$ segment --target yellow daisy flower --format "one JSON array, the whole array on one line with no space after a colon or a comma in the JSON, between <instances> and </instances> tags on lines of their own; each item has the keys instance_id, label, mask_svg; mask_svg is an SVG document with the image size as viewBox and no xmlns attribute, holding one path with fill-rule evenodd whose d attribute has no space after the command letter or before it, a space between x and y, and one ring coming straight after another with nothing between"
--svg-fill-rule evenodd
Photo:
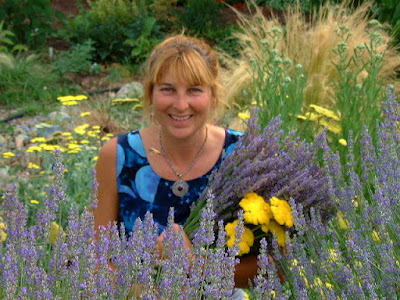
<instances>
[{"instance_id":1,"label":"yellow daisy flower","mask_svg":"<svg viewBox=\"0 0 400 300\"><path fill-rule=\"evenodd\" d=\"M277 239L278 245L283 247L286 245L286 241L285 230L283 226L279 225L276 221L272 220L271 220L268 225L262 225L261 228L265 233L269 232L274 233Z\"/></svg>"},{"instance_id":2,"label":"yellow daisy flower","mask_svg":"<svg viewBox=\"0 0 400 300\"><path fill-rule=\"evenodd\" d=\"M79 115L82 117L85 117L90 115L92 113L90 112L83 112Z\"/></svg>"},{"instance_id":3,"label":"yellow daisy flower","mask_svg":"<svg viewBox=\"0 0 400 300\"><path fill-rule=\"evenodd\" d=\"M250 115L248 113L244 113L240 112L239 114L238 112L238 117L243 120L246 120L250 118Z\"/></svg>"},{"instance_id":4,"label":"yellow daisy flower","mask_svg":"<svg viewBox=\"0 0 400 300\"><path fill-rule=\"evenodd\" d=\"M310 107L312 108L318 113L332 119L336 121L340 121L340 117L337 114L330 110L317 105L311 104Z\"/></svg>"},{"instance_id":5,"label":"yellow daisy flower","mask_svg":"<svg viewBox=\"0 0 400 300\"><path fill-rule=\"evenodd\" d=\"M36 137L32 139L31 142L34 143L38 142L41 143L46 142L46 138L42 137Z\"/></svg>"},{"instance_id":6,"label":"yellow daisy flower","mask_svg":"<svg viewBox=\"0 0 400 300\"><path fill-rule=\"evenodd\" d=\"M4 222L0 222L0 242L2 242L6 241L7 237L6 228L6 226Z\"/></svg>"},{"instance_id":7,"label":"yellow daisy flower","mask_svg":"<svg viewBox=\"0 0 400 300\"><path fill-rule=\"evenodd\" d=\"M40 169L41 167L40 166L35 164L31 162L29 162L27 168L30 169Z\"/></svg>"},{"instance_id":8,"label":"yellow daisy flower","mask_svg":"<svg viewBox=\"0 0 400 300\"><path fill-rule=\"evenodd\" d=\"M265 202L264 198L260 196L255 193L247 193L244 197L239 203L240 207L242 207L244 211L244 216L245 222L256 225L263 224L269 224L272 214L270 206L267 202Z\"/></svg>"},{"instance_id":9,"label":"yellow daisy flower","mask_svg":"<svg viewBox=\"0 0 400 300\"><path fill-rule=\"evenodd\" d=\"M291 208L289 204L286 200L280 200L280 199L276 197L272 197L270 200L271 208L272 213L275 220L281 225L285 225L289 228L293 226L293 217L291 214L292 209Z\"/></svg>"}]
</instances>

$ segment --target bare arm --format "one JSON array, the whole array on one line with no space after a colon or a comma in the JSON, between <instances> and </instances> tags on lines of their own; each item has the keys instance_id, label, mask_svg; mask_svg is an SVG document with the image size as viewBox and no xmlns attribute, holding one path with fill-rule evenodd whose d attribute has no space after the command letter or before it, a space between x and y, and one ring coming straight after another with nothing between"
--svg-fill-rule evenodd
<instances>
[{"instance_id":1,"label":"bare arm","mask_svg":"<svg viewBox=\"0 0 400 300\"><path fill-rule=\"evenodd\" d=\"M96 167L96 179L99 185L98 188L98 205L94 212L95 225L96 231L99 226L106 226L111 222L117 221L118 217L118 200L116 176L116 149L117 139L115 138L107 142L103 147L100 152ZM98 234L96 233L96 238Z\"/></svg>"}]
</instances>

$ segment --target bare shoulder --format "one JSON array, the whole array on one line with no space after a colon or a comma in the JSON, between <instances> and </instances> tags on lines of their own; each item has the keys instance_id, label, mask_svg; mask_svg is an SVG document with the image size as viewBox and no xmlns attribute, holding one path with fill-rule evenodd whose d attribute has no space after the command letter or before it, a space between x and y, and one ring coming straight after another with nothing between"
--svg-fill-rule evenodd
<instances>
[{"instance_id":1,"label":"bare shoulder","mask_svg":"<svg viewBox=\"0 0 400 300\"><path fill-rule=\"evenodd\" d=\"M223 144L225 139L225 132L226 132L224 128L219 126L213 125L208 125L209 135L210 141L211 141L216 144Z\"/></svg>"},{"instance_id":2,"label":"bare shoulder","mask_svg":"<svg viewBox=\"0 0 400 300\"><path fill-rule=\"evenodd\" d=\"M115 137L106 142L101 149L99 155L99 160L109 159L115 157L116 155L116 150L117 138Z\"/></svg>"}]
</instances>

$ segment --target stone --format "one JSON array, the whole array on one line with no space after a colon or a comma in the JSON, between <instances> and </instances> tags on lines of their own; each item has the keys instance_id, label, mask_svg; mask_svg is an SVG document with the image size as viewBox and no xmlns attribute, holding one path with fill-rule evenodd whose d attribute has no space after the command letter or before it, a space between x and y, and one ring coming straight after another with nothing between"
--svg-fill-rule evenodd
<instances>
[{"instance_id":1,"label":"stone","mask_svg":"<svg viewBox=\"0 0 400 300\"><path fill-rule=\"evenodd\" d=\"M26 146L29 142L30 138L29 136L24 134L21 134L15 137L15 145L17 149L20 149Z\"/></svg>"},{"instance_id":2,"label":"stone","mask_svg":"<svg viewBox=\"0 0 400 300\"><path fill-rule=\"evenodd\" d=\"M53 111L55 112L51 112L48 116L48 120L50 120L52 124L57 123L65 124L70 122L71 121L71 117L66 113L61 111Z\"/></svg>"},{"instance_id":3,"label":"stone","mask_svg":"<svg viewBox=\"0 0 400 300\"><path fill-rule=\"evenodd\" d=\"M7 145L7 140L4 136L0 135L0 151L3 147L4 149Z\"/></svg>"},{"instance_id":4,"label":"stone","mask_svg":"<svg viewBox=\"0 0 400 300\"><path fill-rule=\"evenodd\" d=\"M40 126L35 127L37 128L36 135L38 137L43 137L48 138L52 137L52 134L57 131L63 131L62 127L59 125L53 125L43 126L43 125L44 123L40 124L38 125Z\"/></svg>"},{"instance_id":5,"label":"stone","mask_svg":"<svg viewBox=\"0 0 400 300\"><path fill-rule=\"evenodd\" d=\"M141 83L137 82L130 82L132 83L128 83L121 87L121 88L116 94L116 98L140 98L143 94L143 87Z\"/></svg>"}]
</instances>

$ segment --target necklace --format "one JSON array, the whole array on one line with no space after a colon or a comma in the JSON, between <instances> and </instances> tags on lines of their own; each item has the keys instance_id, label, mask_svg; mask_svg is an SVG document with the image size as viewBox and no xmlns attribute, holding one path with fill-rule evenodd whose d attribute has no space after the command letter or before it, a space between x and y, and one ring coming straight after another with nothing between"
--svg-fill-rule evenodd
<instances>
[{"instance_id":1,"label":"necklace","mask_svg":"<svg viewBox=\"0 0 400 300\"><path fill-rule=\"evenodd\" d=\"M163 156L167 163L174 173L179 179L180 180L175 181L173 185L172 186L172 192L178 197L182 197L188 192L189 188L189 186L187 182L181 179L193 168L194 165L197 161L204 149L208 136L208 128L206 124L206 133L205 138L199 150L194 158L185 170L181 173L178 172L175 168L172 162L168 157L165 151L162 140L161 134L161 130L160 129L159 136L159 140L161 152L162 156Z\"/></svg>"}]
</instances>

